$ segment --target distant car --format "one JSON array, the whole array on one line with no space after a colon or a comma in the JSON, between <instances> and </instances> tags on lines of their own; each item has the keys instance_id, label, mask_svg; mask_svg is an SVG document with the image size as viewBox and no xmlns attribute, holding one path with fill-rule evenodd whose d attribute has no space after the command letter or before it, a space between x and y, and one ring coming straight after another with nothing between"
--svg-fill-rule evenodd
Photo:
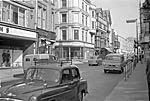
<instances>
[{"instance_id":1,"label":"distant car","mask_svg":"<svg viewBox=\"0 0 150 101\"><path fill-rule=\"evenodd\" d=\"M119 71L119 73L122 73L124 70L124 66L125 68L126 63L124 59L124 55L122 54L116 53L112 53L107 55L106 56L104 62L103 60L103 65L104 73L106 73L110 71Z\"/></svg>"},{"instance_id":2,"label":"distant car","mask_svg":"<svg viewBox=\"0 0 150 101\"><path fill-rule=\"evenodd\" d=\"M68 65L70 64L62 65L62 66L54 64L49 64L51 65L43 65L33 66L29 68L28 69L23 80L20 82L10 86L0 93L0 101L83 101L83 97L87 94L87 81L80 76L79 70L77 66L75 65Z\"/></svg>"},{"instance_id":3,"label":"distant car","mask_svg":"<svg viewBox=\"0 0 150 101\"><path fill-rule=\"evenodd\" d=\"M94 65L102 65L102 58L98 56L91 56L89 60L88 58L88 62L89 66Z\"/></svg>"}]
</instances>

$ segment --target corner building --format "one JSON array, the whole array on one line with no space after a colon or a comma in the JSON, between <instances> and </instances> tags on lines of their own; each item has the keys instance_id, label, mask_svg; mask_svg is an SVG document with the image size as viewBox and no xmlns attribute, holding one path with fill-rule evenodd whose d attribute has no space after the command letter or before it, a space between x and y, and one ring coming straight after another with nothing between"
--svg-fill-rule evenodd
<instances>
[{"instance_id":1,"label":"corner building","mask_svg":"<svg viewBox=\"0 0 150 101\"><path fill-rule=\"evenodd\" d=\"M91 30L90 31L91 26L92 22L91 24L90 11L91 1L87 0L82 0L82 3L81 0L58 0L54 2L57 4L55 5L57 9L56 10L56 22L55 27L57 35L56 44L55 42L56 55L60 57L61 58L67 58L69 59L74 58L83 59L87 59L92 55L94 55L95 34L95 32ZM93 28L94 30L94 27Z\"/></svg>"}]
</instances>

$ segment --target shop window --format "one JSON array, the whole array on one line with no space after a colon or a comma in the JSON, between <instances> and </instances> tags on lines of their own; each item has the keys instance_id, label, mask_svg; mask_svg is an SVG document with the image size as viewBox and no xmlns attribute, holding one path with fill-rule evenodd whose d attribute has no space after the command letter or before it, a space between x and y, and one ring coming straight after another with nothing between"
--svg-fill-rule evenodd
<instances>
[{"instance_id":1,"label":"shop window","mask_svg":"<svg viewBox=\"0 0 150 101\"><path fill-rule=\"evenodd\" d=\"M66 30L62 30L62 40L66 40L67 38L67 31Z\"/></svg>"},{"instance_id":2,"label":"shop window","mask_svg":"<svg viewBox=\"0 0 150 101\"><path fill-rule=\"evenodd\" d=\"M74 38L75 40L79 40L79 30L74 30Z\"/></svg>"},{"instance_id":3,"label":"shop window","mask_svg":"<svg viewBox=\"0 0 150 101\"><path fill-rule=\"evenodd\" d=\"M67 14L62 14L62 22L67 22Z\"/></svg>"}]
</instances>

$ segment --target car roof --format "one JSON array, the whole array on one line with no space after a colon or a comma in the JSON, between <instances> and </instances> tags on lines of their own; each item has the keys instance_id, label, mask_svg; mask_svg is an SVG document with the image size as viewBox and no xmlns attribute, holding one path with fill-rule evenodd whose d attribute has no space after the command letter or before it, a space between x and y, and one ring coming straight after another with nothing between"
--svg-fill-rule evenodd
<instances>
[{"instance_id":1,"label":"car roof","mask_svg":"<svg viewBox=\"0 0 150 101\"><path fill-rule=\"evenodd\" d=\"M64 64L61 66L61 64L50 64L38 65L30 67L28 68L46 68L55 69L60 71L64 69L71 68L79 68L75 65L67 64L68 63Z\"/></svg>"},{"instance_id":2,"label":"car roof","mask_svg":"<svg viewBox=\"0 0 150 101\"><path fill-rule=\"evenodd\" d=\"M107 56L123 56L123 54L117 53L113 53L106 55Z\"/></svg>"}]
</instances>

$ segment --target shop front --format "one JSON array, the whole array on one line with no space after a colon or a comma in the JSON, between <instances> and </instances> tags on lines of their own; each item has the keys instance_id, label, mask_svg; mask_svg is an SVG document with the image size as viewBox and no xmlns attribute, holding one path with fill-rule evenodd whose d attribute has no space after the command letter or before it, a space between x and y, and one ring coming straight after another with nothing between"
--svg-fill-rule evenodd
<instances>
[{"instance_id":1,"label":"shop front","mask_svg":"<svg viewBox=\"0 0 150 101\"><path fill-rule=\"evenodd\" d=\"M22 66L23 64L23 56L26 54L34 52L30 50L33 45L34 42L36 42L36 34L35 30L27 28L15 26L10 25L6 24L1 24L0 22L0 67L15 67Z\"/></svg>"},{"instance_id":2,"label":"shop front","mask_svg":"<svg viewBox=\"0 0 150 101\"><path fill-rule=\"evenodd\" d=\"M48 31L43 29L37 28L38 41L37 44L37 52L35 52L41 54L46 53L51 54L55 54L54 45L56 38L56 33L51 31Z\"/></svg>"}]
</instances>

